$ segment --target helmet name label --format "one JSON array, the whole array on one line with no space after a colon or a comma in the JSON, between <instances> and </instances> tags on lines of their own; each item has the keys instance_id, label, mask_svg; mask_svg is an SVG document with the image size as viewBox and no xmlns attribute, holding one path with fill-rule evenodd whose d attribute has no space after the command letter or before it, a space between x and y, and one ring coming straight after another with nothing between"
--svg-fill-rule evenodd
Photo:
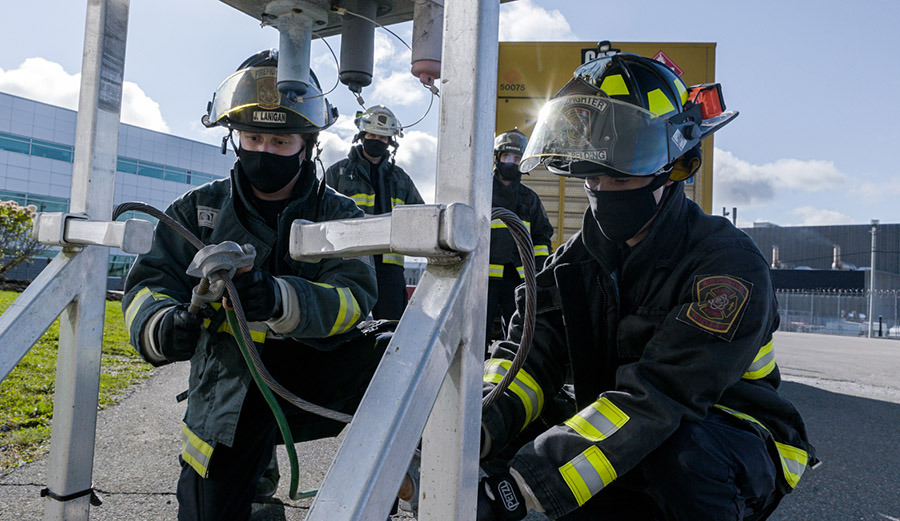
<instances>
[{"instance_id":1,"label":"helmet name label","mask_svg":"<svg viewBox=\"0 0 900 521\"><path fill-rule=\"evenodd\" d=\"M287 121L287 113L274 111L253 111L252 116L253 122L264 123L268 123L285 124Z\"/></svg>"}]
</instances>

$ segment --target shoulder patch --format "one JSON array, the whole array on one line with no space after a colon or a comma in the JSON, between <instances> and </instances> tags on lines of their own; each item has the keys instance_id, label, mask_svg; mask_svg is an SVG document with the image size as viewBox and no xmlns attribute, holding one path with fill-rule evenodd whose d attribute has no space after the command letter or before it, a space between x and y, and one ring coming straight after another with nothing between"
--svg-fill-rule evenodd
<instances>
[{"instance_id":1,"label":"shoulder patch","mask_svg":"<svg viewBox=\"0 0 900 521\"><path fill-rule=\"evenodd\" d=\"M736 277L724 275L695 276L693 292L694 301L688 304L683 305L676 319L731 342L740 323L746 302L749 298L753 285L749 282Z\"/></svg>"},{"instance_id":2,"label":"shoulder patch","mask_svg":"<svg viewBox=\"0 0 900 521\"><path fill-rule=\"evenodd\" d=\"M197 222L200 227L214 228L220 209L197 205Z\"/></svg>"}]
</instances>

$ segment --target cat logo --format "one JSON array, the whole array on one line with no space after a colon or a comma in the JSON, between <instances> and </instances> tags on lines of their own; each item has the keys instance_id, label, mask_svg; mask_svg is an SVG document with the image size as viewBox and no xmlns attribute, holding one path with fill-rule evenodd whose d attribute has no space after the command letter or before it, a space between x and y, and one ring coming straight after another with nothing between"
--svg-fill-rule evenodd
<instances>
[{"instance_id":1,"label":"cat logo","mask_svg":"<svg viewBox=\"0 0 900 521\"><path fill-rule=\"evenodd\" d=\"M677 318L680 321L701 329L729 341L733 339L752 288L752 283L731 276L723 275L721 276L698 276L695 280L694 301L683 306Z\"/></svg>"}]
</instances>

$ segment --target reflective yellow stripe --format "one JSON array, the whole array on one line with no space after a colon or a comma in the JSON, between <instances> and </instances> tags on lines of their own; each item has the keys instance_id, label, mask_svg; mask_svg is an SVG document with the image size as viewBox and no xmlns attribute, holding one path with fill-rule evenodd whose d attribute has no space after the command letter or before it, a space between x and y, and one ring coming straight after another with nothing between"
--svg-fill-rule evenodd
<instances>
[{"instance_id":1,"label":"reflective yellow stripe","mask_svg":"<svg viewBox=\"0 0 900 521\"><path fill-rule=\"evenodd\" d=\"M622 411L604 396L600 398L564 423L577 433L588 440L595 442L608 438L623 426L629 420L629 416Z\"/></svg>"},{"instance_id":2,"label":"reflective yellow stripe","mask_svg":"<svg viewBox=\"0 0 900 521\"><path fill-rule=\"evenodd\" d=\"M518 273L521 279L524 279L524 268L523 266L519 266L515 269L517 269L517 273Z\"/></svg>"},{"instance_id":3,"label":"reflective yellow stripe","mask_svg":"<svg viewBox=\"0 0 900 521\"><path fill-rule=\"evenodd\" d=\"M382 262L386 264L392 264L402 266L404 266L404 256L401 254L395 254L389 253L382 255Z\"/></svg>"},{"instance_id":4,"label":"reflective yellow stripe","mask_svg":"<svg viewBox=\"0 0 900 521\"><path fill-rule=\"evenodd\" d=\"M391 198L391 202L392 208L399 205L403 205L406 204L404 200L397 198Z\"/></svg>"},{"instance_id":5,"label":"reflective yellow stripe","mask_svg":"<svg viewBox=\"0 0 900 521\"><path fill-rule=\"evenodd\" d=\"M783 472L785 479L792 488L796 486L807 467L809 459L808 453L799 448L775 441L779 453ZM734 416L753 423L770 432L763 424L751 416L721 405L716 404L715 407Z\"/></svg>"},{"instance_id":6,"label":"reflective yellow stripe","mask_svg":"<svg viewBox=\"0 0 900 521\"><path fill-rule=\"evenodd\" d=\"M688 98L688 91L685 85L682 81L675 81L676 88L678 92L680 102L681 102L682 106L685 104Z\"/></svg>"},{"instance_id":7,"label":"reflective yellow stripe","mask_svg":"<svg viewBox=\"0 0 900 521\"><path fill-rule=\"evenodd\" d=\"M491 229L507 228L506 224L500 219L493 219L491 222Z\"/></svg>"},{"instance_id":8,"label":"reflective yellow stripe","mask_svg":"<svg viewBox=\"0 0 900 521\"><path fill-rule=\"evenodd\" d=\"M622 95L628 95L629 91L625 82L622 76L618 74L605 77L599 88L609 96Z\"/></svg>"},{"instance_id":9,"label":"reflective yellow stripe","mask_svg":"<svg viewBox=\"0 0 900 521\"><path fill-rule=\"evenodd\" d=\"M536 380L523 369L519 369L509 388L521 401L525 410L525 420L522 430L541 414L544 402L543 392ZM503 359L490 359L485 364L483 381L490 383L498 384L506 374L511 366L511 361Z\"/></svg>"},{"instance_id":10,"label":"reflective yellow stripe","mask_svg":"<svg viewBox=\"0 0 900 521\"><path fill-rule=\"evenodd\" d=\"M183 443L182 456L183 460L191 466L200 476L204 478L208 477L208 466L213 451L212 447L193 433L183 421L182 426L182 445Z\"/></svg>"},{"instance_id":11,"label":"reflective yellow stripe","mask_svg":"<svg viewBox=\"0 0 900 521\"><path fill-rule=\"evenodd\" d=\"M504 266L499 264L489 264L489 277L494 278L502 278L503 276Z\"/></svg>"},{"instance_id":12,"label":"reflective yellow stripe","mask_svg":"<svg viewBox=\"0 0 900 521\"><path fill-rule=\"evenodd\" d=\"M531 222L529 221L522 221L528 231L530 232L531 226Z\"/></svg>"},{"instance_id":13,"label":"reflective yellow stripe","mask_svg":"<svg viewBox=\"0 0 900 521\"><path fill-rule=\"evenodd\" d=\"M650 112L658 116L662 116L674 111L675 109L670 100L661 89L655 89L647 94L649 109Z\"/></svg>"},{"instance_id":14,"label":"reflective yellow stripe","mask_svg":"<svg viewBox=\"0 0 900 521\"><path fill-rule=\"evenodd\" d=\"M535 245L534 248L534 254L536 257L539 256L548 256L549 254L549 247L546 245Z\"/></svg>"},{"instance_id":15,"label":"reflective yellow stripe","mask_svg":"<svg viewBox=\"0 0 900 521\"><path fill-rule=\"evenodd\" d=\"M774 369L776 365L773 347L773 340L771 340L760 349L753 362L742 377L745 379L760 379L770 374Z\"/></svg>"},{"instance_id":16,"label":"reflective yellow stripe","mask_svg":"<svg viewBox=\"0 0 900 521\"><path fill-rule=\"evenodd\" d=\"M572 492L579 506L581 506L617 478L617 473L609 461L599 448L592 446L558 469L560 473Z\"/></svg>"},{"instance_id":17,"label":"reflective yellow stripe","mask_svg":"<svg viewBox=\"0 0 900 521\"><path fill-rule=\"evenodd\" d=\"M358 193L351 196L351 197L358 206L363 207L374 207L374 203L375 195L373 194Z\"/></svg>"},{"instance_id":18,"label":"reflective yellow stripe","mask_svg":"<svg viewBox=\"0 0 900 521\"><path fill-rule=\"evenodd\" d=\"M796 486L807 467L809 456L805 451L782 443L776 442L776 446L781 457L782 466L786 481L793 488Z\"/></svg>"},{"instance_id":19,"label":"reflective yellow stripe","mask_svg":"<svg viewBox=\"0 0 900 521\"><path fill-rule=\"evenodd\" d=\"M339 299L339 308L337 316L331 330L326 336L330 336L344 332L348 330L356 324L361 314L361 310L358 303L349 288L341 287L337 287L324 283L313 283L313 284L336 291Z\"/></svg>"},{"instance_id":20,"label":"reflective yellow stripe","mask_svg":"<svg viewBox=\"0 0 900 521\"><path fill-rule=\"evenodd\" d=\"M151 298L156 301L167 299L177 303L177 300L167 295L160 293L154 293L147 287L140 289L125 310L125 320L127 329L130 330L133 322L142 305L149 299Z\"/></svg>"}]
</instances>

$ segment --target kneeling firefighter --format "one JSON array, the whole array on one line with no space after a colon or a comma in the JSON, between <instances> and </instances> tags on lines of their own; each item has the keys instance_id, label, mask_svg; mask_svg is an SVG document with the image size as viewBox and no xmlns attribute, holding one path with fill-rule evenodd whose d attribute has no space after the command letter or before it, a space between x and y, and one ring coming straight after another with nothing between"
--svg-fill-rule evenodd
<instances>
[{"instance_id":1,"label":"kneeling firefighter","mask_svg":"<svg viewBox=\"0 0 900 521\"><path fill-rule=\"evenodd\" d=\"M683 183L700 168L700 141L738 115L726 111L718 84L690 88L667 66L637 55L603 49L598 58L577 68L573 79L544 107L523 156L523 172L542 164L558 175L584 179L590 207L584 214L582 229L552 255L537 278L537 320L531 353L509 389L483 413L482 467L488 475L479 484L478 520L521 520L529 508L565 520L629 519L682 520L765 519L798 483L805 470L817 462L800 414L778 391L780 376L773 349L773 334L780 321L767 262L751 239L723 218L708 215L685 196ZM485 393L494 387L508 369L522 334L523 295L521 291L508 340L494 343L484 374Z\"/></svg>"}]
</instances>

